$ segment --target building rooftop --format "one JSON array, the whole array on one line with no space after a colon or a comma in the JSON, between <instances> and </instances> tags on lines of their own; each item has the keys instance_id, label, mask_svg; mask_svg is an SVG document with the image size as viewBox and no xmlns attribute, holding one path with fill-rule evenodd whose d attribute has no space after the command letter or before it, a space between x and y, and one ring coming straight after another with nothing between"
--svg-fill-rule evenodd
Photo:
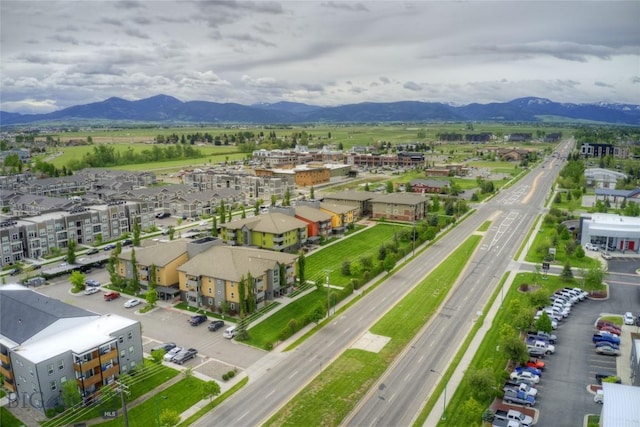
<instances>
[{"instance_id":1,"label":"building rooftop","mask_svg":"<svg viewBox=\"0 0 640 427\"><path fill-rule=\"evenodd\" d=\"M239 229L245 226L251 230L259 232L263 232L273 234L281 234L295 229L304 228L308 225L305 222L288 215L280 213L269 213L253 217L237 220L221 225L221 227L233 230Z\"/></svg>"},{"instance_id":2,"label":"building rooftop","mask_svg":"<svg viewBox=\"0 0 640 427\"><path fill-rule=\"evenodd\" d=\"M371 199L375 196L368 192L346 191L330 194L328 194L323 196L325 200L340 200L361 201L366 201Z\"/></svg>"},{"instance_id":3,"label":"building rooftop","mask_svg":"<svg viewBox=\"0 0 640 427\"><path fill-rule=\"evenodd\" d=\"M373 198L372 203L402 204L403 205L417 205L428 201L423 195L416 193L391 193Z\"/></svg>"},{"instance_id":4,"label":"building rooftop","mask_svg":"<svg viewBox=\"0 0 640 427\"><path fill-rule=\"evenodd\" d=\"M337 214L346 214L354 210L353 206L341 205L339 204L322 202L321 204L320 202L320 208L327 211Z\"/></svg>"},{"instance_id":5,"label":"building rooftop","mask_svg":"<svg viewBox=\"0 0 640 427\"><path fill-rule=\"evenodd\" d=\"M197 255L177 269L190 275L211 277L238 282L249 273L255 277L262 275L267 269L273 269L276 263L288 264L297 260L297 255L253 248L244 247L214 246L204 252Z\"/></svg>"},{"instance_id":6,"label":"building rooftop","mask_svg":"<svg viewBox=\"0 0 640 427\"><path fill-rule=\"evenodd\" d=\"M136 262L141 265L149 266L153 264L157 267L162 267L179 257L187 252L188 240L177 240L137 249L135 253ZM132 251L120 253L119 258L123 260L130 261L131 259Z\"/></svg>"},{"instance_id":7,"label":"building rooftop","mask_svg":"<svg viewBox=\"0 0 640 427\"><path fill-rule=\"evenodd\" d=\"M603 382L604 402L601 417L601 426L606 427L636 427L640 425L640 405L637 404L640 402L640 387L636 387L628 385Z\"/></svg>"},{"instance_id":8,"label":"building rooftop","mask_svg":"<svg viewBox=\"0 0 640 427\"><path fill-rule=\"evenodd\" d=\"M44 330L64 319L73 319L73 323L77 322L82 318L99 316L98 314L63 302L49 297L18 284L9 284L0 287L0 341L9 347L13 347L17 344L22 344L36 336L42 336L50 333Z\"/></svg>"},{"instance_id":9,"label":"building rooftop","mask_svg":"<svg viewBox=\"0 0 640 427\"><path fill-rule=\"evenodd\" d=\"M322 211L322 210L311 207L309 206L301 205L295 207L295 212L296 216L299 216L308 220L315 222L330 221L332 217L332 215Z\"/></svg>"}]
</instances>

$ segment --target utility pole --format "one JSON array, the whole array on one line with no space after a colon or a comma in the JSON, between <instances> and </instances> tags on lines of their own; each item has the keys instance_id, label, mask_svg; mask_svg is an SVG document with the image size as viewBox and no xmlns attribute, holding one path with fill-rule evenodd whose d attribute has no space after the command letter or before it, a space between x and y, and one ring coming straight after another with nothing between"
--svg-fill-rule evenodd
<instances>
[{"instance_id":1,"label":"utility pole","mask_svg":"<svg viewBox=\"0 0 640 427\"><path fill-rule=\"evenodd\" d=\"M325 270L326 275L327 293L327 319L330 315L330 291L329 276L332 271L333 270Z\"/></svg>"},{"instance_id":2,"label":"utility pole","mask_svg":"<svg viewBox=\"0 0 640 427\"><path fill-rule=\"evenodd\" d=\"M118 387L117 389L120 394L121 399L122 411L123 415L124 427L129 427L128 413L127 411L126 402L124 396L125 392L128 396L130 393L128 390L128 386L125 385L120 382L118 382Z\"/></svg>"}]
</instances>

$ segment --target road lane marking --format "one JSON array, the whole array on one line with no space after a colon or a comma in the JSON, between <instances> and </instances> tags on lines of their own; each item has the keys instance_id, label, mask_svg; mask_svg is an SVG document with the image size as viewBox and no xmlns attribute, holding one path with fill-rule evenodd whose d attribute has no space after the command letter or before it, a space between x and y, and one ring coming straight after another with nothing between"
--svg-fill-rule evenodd
<instances>
[{"instance_id":1,"label":"road lane marking","mask_svg":"<svg viewBox=\"0 0 640 427\"><path fill-rule=\"evenodd\" d=\"M275 389L273 390L264 397L265 400L269 398L275 391Z\"/></svg>"},{"instance_id":2,"label":"road lane marking","mask_svg":"<svg viewBox=\"0 0 640 427\"><path fill-rule=\"evenodd\" d=\"M290 379L294 377L298 372L298 370L294 371L288 378Z\"/></svg>"}]
</instances>

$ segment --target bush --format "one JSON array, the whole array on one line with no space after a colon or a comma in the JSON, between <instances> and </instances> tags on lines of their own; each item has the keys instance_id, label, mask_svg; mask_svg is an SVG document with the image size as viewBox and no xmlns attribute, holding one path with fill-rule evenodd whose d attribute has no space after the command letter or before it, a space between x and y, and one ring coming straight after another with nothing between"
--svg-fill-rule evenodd
<instances>
[{"instance_id":1,"label":"bush","mask_svg":"<svg viewBox=\"0 0 640 427\"><path fill-rule=\"evenodd\" d=\"M53 408L47 408L45 412L46 417L49 418L53 418L55 415L56 417L56 410Z\"/></svg>"},{"instance_id":2,"label":"bush","mask_svg":"<svg viewBox=\"0 0 640 427\"><path fill-rule=\"evenodd\" d=\"M232 370L227 373L228 378L230 379L235 377L235 371Z\"/></svg>"},{"instance_id":3,"label":"bush","mask_svg":"<svg viewBox=\"0 0 640 427\"><path fill-rule=\"evenodd\" d=\"M222 376L222 380L226 382L226 380L227 382L229 378L228 373L224 373Z\"/></svg>"}]
</instances>

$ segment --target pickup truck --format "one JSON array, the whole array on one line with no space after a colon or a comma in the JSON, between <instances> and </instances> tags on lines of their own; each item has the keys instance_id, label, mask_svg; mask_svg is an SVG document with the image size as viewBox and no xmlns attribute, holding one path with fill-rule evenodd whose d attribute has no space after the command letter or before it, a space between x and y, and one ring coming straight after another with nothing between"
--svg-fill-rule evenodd
<instances>
[{"instance_id":1,"label":"pickup truck","mask_svg":"<svg viewBox=\"0 0 640 427\"><path fill-rule=\"evenodd\" d=\"M597 343L603 341L609 342L618 345L620 344L620 338L615 335L611 334L596 333L598 334L594 334L592 339L593 343Z\"/></svg>"},{"instance_id":2,"label":"pickup truck","mask_svg":"<svg viewBox=\"0 0 640 427\"><path fill-rule=\"evenodd\" d=\"M492 422L492 427L522 427L521 423L517 421L513 420L507 420L499 419L495 418Z\"/></svg>"},{"instance_id":3,"label":"pickup truck","mask_svg":"<svg viewBox=\"0 0 640 427\"><path fill-rule=\"evenodd\" d=\"M530 332L527 334L527 338L533 338L537 340L546 341L550 343L551 344L555 344L557 341L557 336L552 334L549 334L545 332L540 331L538 332Z\"/></svg>"},{"instance_id":4,"label":"pickup truck","mask_svg":"<svg viewBox=\"0 0 640 427\"><path fill-rule=\"evenodd\" d=\"M534 347L528 347L528 353L531 357L542 358L546 355L546 349Z\"/></svg>"},{"instance_id":5,"label":"pickup truck","mask_svg":"<svg viewBox=\"0 0 640 427\"><path fill-rule=\"evenodd\" d=\"M525 392L527 394L537 397L538 390L523 382L507 381L503 387L503 391L506 391L508 389Z\"/></svg>"},{"instance_id":6,"label":"pickup truck","mask_svg":"<svg viewBox=\"0 0 640 427\"><path fill-rule=\"evenodd\" d=\"M522 412L515 410L510 410L506 411L502 410L496 410L494 414L494 419L500 419L504 420L506 419L510 420L514 420L520 423L524 427L530 427L533 421L533 418L522 413Z\"/></svg>"},{"instance_id":7,"label":"pickup truck","mask_svg":"<svg viewBox=\"0 0 640 427\"><path fill-rule=\"evenodd\" d=\"M527 394L523 392L514 390L505 390L503 399L508 403L512 403L521 404L529 407L535 405L536 401L535 397Z\"/></svg>"},{"instance_id":8,"label":"pickup truck","mask_svg":"<svg viewBox=\"0 0 640 427\"><path fill-rule=\"evenodd\" d=\"M116 299L120 297L120 293L112 291L111 291L104 293L104 300L106 301L110 301Z\"/></svg>"},{"instance_id":9,"label":"pickup truck","mask_svg":"<svg viewBox=\"0 0 640 427\"><path fill-rule=\"evenodd\" d=\"M555 353L555 346L554 346L543 341L531 339L527 339L527 343L526 343L528 348L537 348L544 349L546 354L551 354Z\"/></svg>"}]
</instances>

